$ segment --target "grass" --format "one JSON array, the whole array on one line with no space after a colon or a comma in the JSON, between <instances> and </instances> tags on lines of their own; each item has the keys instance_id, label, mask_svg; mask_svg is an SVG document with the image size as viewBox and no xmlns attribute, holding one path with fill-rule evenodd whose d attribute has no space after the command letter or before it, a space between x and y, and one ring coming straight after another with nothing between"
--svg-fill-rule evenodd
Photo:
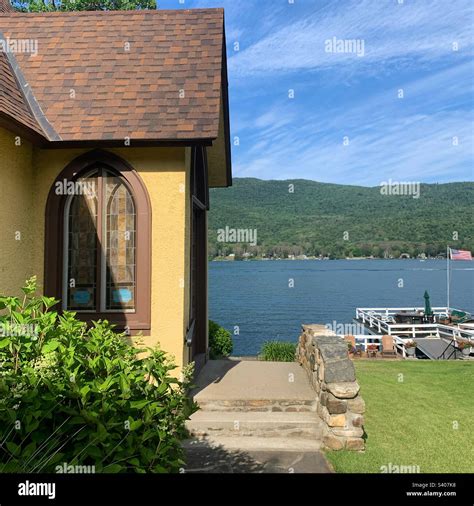
<instances>
[{"instance_id":1,"label":"grass","mask_svg":"<svg viewBox=\"0 0 474 506\"><path fill-rule=\"evenodd\" d=\"M366 403L365 428L367 435L365 452L328 452L327 456L337 472L346 473L379 473L382 465L418 466L421 473L474 473L474 364L458 361L402 361L390 362L362 360L355 362L358 382L361 386L361 393Z\"/></svg>"},{"instance_id":2,"label":"grass","mask_svg":"<svg viewBox=\"0 0 474 506\"><path fill-rule=\"evenodd\" d=\"M272 341L268 341L263 344L259 356L260 360L268 361L291 362L295 361L296 344L290 342Z\"/></svg>"}]
</instances>

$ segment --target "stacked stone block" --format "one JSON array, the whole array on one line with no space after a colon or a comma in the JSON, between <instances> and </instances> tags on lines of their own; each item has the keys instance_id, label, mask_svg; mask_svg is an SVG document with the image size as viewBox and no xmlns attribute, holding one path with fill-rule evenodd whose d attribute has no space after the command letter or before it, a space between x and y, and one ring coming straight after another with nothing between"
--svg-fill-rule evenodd
<instances>
[{"instance_id":1,"label":"stacked stone block","mask_svg":"<svg viewBox=\"0 0 474 506\"><path fill-rule=\"evenodd\" d=\"M347 343L338 336L331 336L319 335L320 326L312 325L303 325L297 349L297 359L306 371L311 384L317 395L317 410L320 417L325 423L324 445L329 449L336 450L344 449L351 450L364 450L364 418L365 404L359 392L360 388L356 380L354 365L348 356Z\"/></svg>"}]
</instances>

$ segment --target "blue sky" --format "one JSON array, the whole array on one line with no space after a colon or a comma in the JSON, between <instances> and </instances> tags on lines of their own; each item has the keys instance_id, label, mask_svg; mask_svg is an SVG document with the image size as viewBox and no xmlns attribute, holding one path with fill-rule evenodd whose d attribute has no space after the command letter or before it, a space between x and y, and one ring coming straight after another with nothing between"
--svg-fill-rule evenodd
<instances>
[{"instance_id":1,"label":"blue sky","mask_svg":"<svg viewBox=\"0 0 474 506\"><path fill-rule=\"evenodd\" d=\"M375 186L386 180L431 182L472 181L474 160L473 115L474 83L473 44L474 2L469 0L293 0L227 0L172 0L160 0L159 8L188 8L225 7L229 70L232 138L239 137L239 146L233 146L233 176L269 179L309 179L326 182ZM364 54L327 52L326 40L340 41L356 39L364 42ZM294 90L294 98L289 98L289 90ZM403 98L399 98L399 89L403 89Z\"/></svg>"}]
</instances>

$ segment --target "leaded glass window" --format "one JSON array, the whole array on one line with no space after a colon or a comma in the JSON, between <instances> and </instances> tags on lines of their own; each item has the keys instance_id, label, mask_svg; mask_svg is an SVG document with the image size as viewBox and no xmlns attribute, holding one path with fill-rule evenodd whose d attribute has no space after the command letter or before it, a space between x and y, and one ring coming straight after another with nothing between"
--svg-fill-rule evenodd
<instances>
[{"instance_id":1,"label":"leaded glass window","mask_svg":"<svg viewBox=\"0 0 474 506\"><path fill-rule=\"evenodd\" d=\"M135 212L135 207L131 193L121 179L111 174L107 174L105 182L106 204L106 284L105 310L124 309L134 309L135 303L135 223L136 219Z\"/></svg>"},{"instance_id":2,"label":"leaded glass window","mask_svg":"<svg viewBox=\"0 0 474 506\"><path fill-rule=\"evenodd\" d=\"M97 184L97 173L78 179L77 194L71 197L66 207L67 217L65 221L67 228L66 238L67 242L66 254L67 262L66 266L67 292L67 309L74 310L94 310L97 302L97 232L98 202L96 190Z\"/></svg>"},{"instance_id":3,"label":"leaded glass window","mask_svg":"<svg viewBox=\"0 0 474 506\"><path fill-rule=\"evenodd\" d=\"M76 311L119 312L134 312L136 303L136 207L131 191L123 179L108 169L100 168L75 181L81 183L74 185L79 192L69 197L65 209L65 266L63 308Z\"/></svg>"}]
</instances>

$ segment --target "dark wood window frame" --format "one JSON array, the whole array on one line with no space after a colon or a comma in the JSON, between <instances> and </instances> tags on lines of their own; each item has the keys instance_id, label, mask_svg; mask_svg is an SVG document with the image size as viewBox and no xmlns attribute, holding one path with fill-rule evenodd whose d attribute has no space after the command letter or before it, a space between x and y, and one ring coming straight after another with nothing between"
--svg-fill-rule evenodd
<instances>
[{"instance_id":1,"label":"dark wood window frame","mask_svg":"<svg viewBox=\"0 0 474 506\"><path fill-rule=\"evenodd\" d=\"M193 203L204 210L209 210L209 196L208 173L208 165L206 148L202 146L197 146L192 148L191 173L191 192Z\"/></svg>"},{"instance_id":2,"label":"dark wood window frame","mask_svg":"<svg viewBox=\"0 0 474 506\"><path fill-rule=\"evenodd\" d=\"M124 180L130 189L133 197L136 209L136 310L132 312L78 312L77 317L82 320L87 321L105 319L115 324L119 330L126 329L132 335L142 332L146 335L151 331L151 205L147 190L139 175L125 160L114 154L100 150L95 150L84 154L70 162L57 177L52 186L49 193L46 207L45 226L45 261L44 270L45 284L44 288L45 294L61 300L63 293L64 231L65 207L68 195L56 195L56 182L65 180L73 182L83 175L97 167L108 169L117 174Z\"/></svg>"}]
</instances>

